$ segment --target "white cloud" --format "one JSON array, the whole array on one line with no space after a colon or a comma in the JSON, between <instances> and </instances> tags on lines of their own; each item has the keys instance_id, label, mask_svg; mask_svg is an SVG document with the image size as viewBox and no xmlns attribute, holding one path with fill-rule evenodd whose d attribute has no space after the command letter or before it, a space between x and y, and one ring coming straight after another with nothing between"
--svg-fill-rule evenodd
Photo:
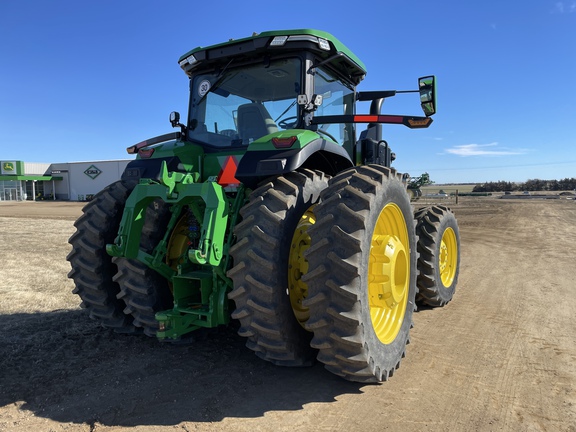
<instances>
[{"instance_id":1,"label":"white cloud","mask_svg":"<svg viewBox=\"0 0 576 432\"><path fill-rule=\"evenodd\" d=\"M556 2L554 6L553 12L559 13L563 13L564 11L564 6L563 2Z\"/></svg>"},{"instance_id":2,"label":"white cloud","mask_svg":"<svg viewBox=\"0 0 576 432\"><path fill-rule=\"evenodd\" d=\"M475 156L498 156L517 155L524 154L528 151L525 149L518 149L498 148L498 142L487 144L467 144L455 146L444 151L447 153L464 157Z\"/></svg>"},{"instance_id":3,"label":"white cloud","mask_svg":"<svg viewBox=\"0 0 576 432\"><path fill-rule=\"evenodd\" d=\"M576 12L576 1L575 3L574 1L569 4L568 4L564 2L556 2L551 12L552 13L557 13L562 14L566 12L567 13L571 13Z\"/></svg>"}]
</instances>

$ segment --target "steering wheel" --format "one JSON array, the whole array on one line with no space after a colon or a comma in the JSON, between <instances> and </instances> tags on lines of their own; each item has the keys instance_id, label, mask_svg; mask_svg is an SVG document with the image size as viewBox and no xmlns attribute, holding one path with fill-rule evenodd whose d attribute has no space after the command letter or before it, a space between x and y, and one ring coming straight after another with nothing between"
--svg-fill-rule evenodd
<instances>
[{"instance_id":1,"label":"steering wheel","mask_svg":"<svg viewBox=\"0 0 576 432\"><path fill-rule=\"evenodd\" d=\"M281 120L276 125L283 129L290 129L294 127L296 125L298 117L296 116L290 116L292 117L287 117Z\"/></svg>"},{"instance_id":2,"label":"steering wheel","mask_svg":"<svg viewBox=\"0 0 576 432\"><path fill-rule=\"evenodd\" d=\"M224 129L219 132L219 134L232 138L233 138L237 135L237 131L232 129Z\"/></svg>"}]
</instances>

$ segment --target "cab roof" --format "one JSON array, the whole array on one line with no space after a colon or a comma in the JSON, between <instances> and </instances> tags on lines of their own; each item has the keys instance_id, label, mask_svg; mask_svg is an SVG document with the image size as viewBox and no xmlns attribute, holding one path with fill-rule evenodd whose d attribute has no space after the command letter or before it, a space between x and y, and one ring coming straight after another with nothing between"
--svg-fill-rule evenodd
<instances>
[{"instance_id":1,"label":"cab roof","mask_svg":"<svg viewBox=\"0 0 576 432\"><path fill-rule=\"evenodd\" d=\"M363 62L348 48L335 37L329 33L323 31L310 29L295 29L293 30L281 30L264 32L247 37L205 47L197 47L189 51L180 57L178 61L183 70L190 76L196 68L212 67L236 57L259 57L267 54L272 55L291 51L296 52L304 50L313 52L350 80L356 85L366 76L366 68Z\"/></svg>"}]
</instances>

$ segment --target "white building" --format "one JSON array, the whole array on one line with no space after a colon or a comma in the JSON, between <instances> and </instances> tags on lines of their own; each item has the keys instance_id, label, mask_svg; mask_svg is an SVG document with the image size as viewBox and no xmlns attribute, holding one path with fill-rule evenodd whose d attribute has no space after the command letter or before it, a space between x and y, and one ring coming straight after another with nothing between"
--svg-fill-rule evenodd
<instances>
[{"instance_id":1,"label":"white building","mask_svg":"<svg viewBox=\"0 0 576 432\"><path fill-rule=\"evenodd\" d=\"M132 160L114 160L110 161L75 162L63 163L31 163L20 161L0 161L0 200L24 200L51 199L81 201L89 200L94 195L108 185L119 180L126 166Z\"/></svg>"}]
</instances>

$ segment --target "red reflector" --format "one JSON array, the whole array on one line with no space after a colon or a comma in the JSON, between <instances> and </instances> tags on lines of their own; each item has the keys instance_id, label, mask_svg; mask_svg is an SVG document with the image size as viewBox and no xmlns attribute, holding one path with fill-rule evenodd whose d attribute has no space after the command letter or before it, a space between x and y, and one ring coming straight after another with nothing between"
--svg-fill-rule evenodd
<instances>
[{"instance_id":1,"label":"red reflector","mask_svg":"<svg viewBox=\"0 0 576 432\"><path fill-rule=\"evenodd\" d=\"M217 183L224 187L230 185L236 185L240 183L235 177L235 175L237 168L237 164L233 156L229 156L226 161L222 170L219 175L217 179Z\"/></svg>"},{"instance_id":2,"label":"red reflector","mask_svg":"<svg viewBox=\"0 0 576 432\"><path fill-rule=\"evenodd\" d=\"M401 124L403 121L403 116L385 115L355 115L352 120L356 123L394 123Z\"/></svg>"},{"instance_id":3,"label":"red reflector","mask_svg":"<svg viewBox=\"0 0 576 432\"><path fill-rule=\"evenodd\" d=\"M297 138L296 136L290 136L292 137L282 138L278 137L272 138L272 142L275 148L288 148L290 147L296 142Z\"/></svg>"},{"instance_id":4,"label":"red reflector","mask_svg":"<svg viewBox=\"0 0 576 432\"><path fill-rule=\"evenodd\" d=\"M156 149L152 148L150 149L140 149L138 152L139 156L142 158L150 158L153 154L155 150Z\"/></svg>"},{"instance_id":5,"label":"red reflector","mask_svg":"<svg viewBox=\"0 0 576 432\"><path fill-rule=\"evenodd\" d=\"M377 122L378 120L378 116L370 115L357 115L355 116L354 117L354 122L369 122L367 123Z\"/></svg>"}]
</instances>

